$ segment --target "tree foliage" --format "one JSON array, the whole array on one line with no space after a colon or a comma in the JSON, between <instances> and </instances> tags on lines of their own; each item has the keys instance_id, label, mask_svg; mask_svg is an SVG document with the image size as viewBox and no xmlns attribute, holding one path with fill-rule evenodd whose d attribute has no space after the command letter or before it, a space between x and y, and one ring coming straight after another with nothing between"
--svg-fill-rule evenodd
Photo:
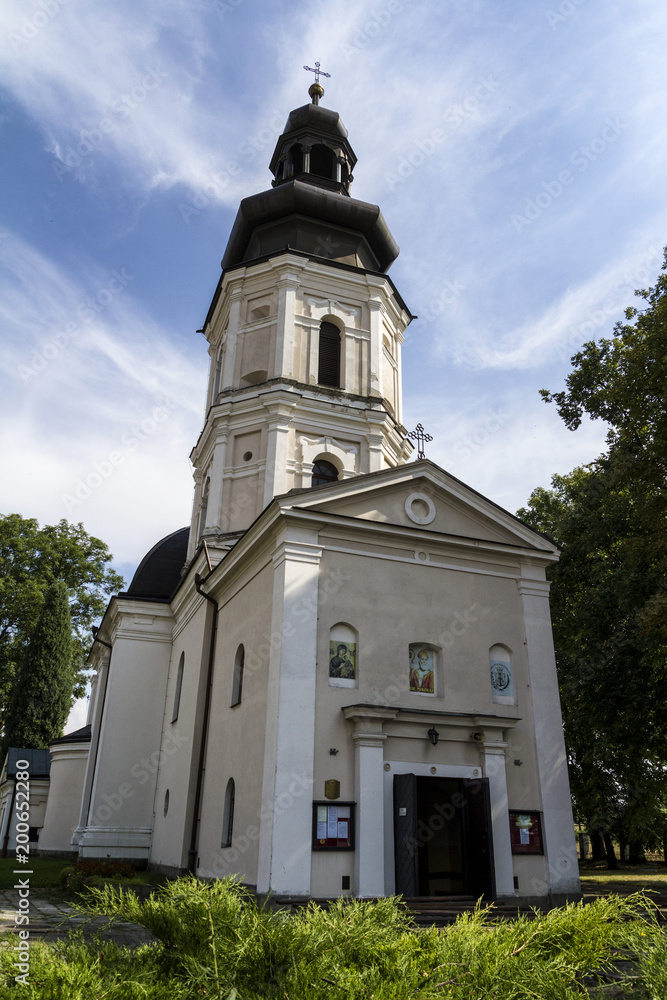
<instances>
[{"instance_id":1,"label":"tree foliage","mask_svg":"<svg viewBox=\"0 0 667 1000\"><path fill-rule=\"evenodd\" d=\"M71 619L73 695L78 696L84 693L86 676L84 665L90 641L90 627L104 612L109 596L123 588L123 578L109 566L112 557L106 545L100 540L87 534L81 524L73 525L62 519L58 524L41 528L36 520L12 514L0 516L0 722L4 726L18 671L43 607L48 588L60 579L67 589Z\"/></svg>"},{"instance_id":2,"label":"tree foliage","mask_svg":"<svg viewBox=\"0 0 667 1000\"><path fill-rule=\"evenodd\" d=\"M667 482L667 251L663 271L654 288L635 293L646 301L645 309L626 309L625 322L616 324L613 338L587 343L573 358L564 392L541 391L546 401L555 403L568 428L577 429L584 414L608 421L607 452L589 465L552 480L552 490L536 489L519 516L552 536L563 547L560 563L551 571L554 632L573 794L578 814L592 832L613 833L632 845L652 845L664 838L667 788Z\"/></svg>"},{"instance_id":3,"label":"tree foliage","mask_svg":"<svg viewBox=\"0 0 667 1000\"><path fill-rule=\"evenodd\" d=\"M46 748L51 741L61 735L71 707L74 684L72 649L72 632L67 587L59 580L48 588L37 623L28 643L22 664L19 669L9 709L3 742L3 752L10 746L25 748Z\"/></svg>"}]
</instances>

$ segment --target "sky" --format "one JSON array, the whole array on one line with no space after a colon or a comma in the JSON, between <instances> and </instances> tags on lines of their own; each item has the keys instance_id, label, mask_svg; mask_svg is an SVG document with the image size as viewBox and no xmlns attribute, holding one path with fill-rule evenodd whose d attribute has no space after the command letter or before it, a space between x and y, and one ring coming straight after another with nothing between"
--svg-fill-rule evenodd
<instances>
[{"instance_id":1,"label":"sky","mask_svg":"<svg viewBox=\"0 0 667 1000\"><path fill-rule=\"evenodd\" d=\"M586 341L610 335L637 290L655 284L667 238L667 203L664 198L667 6L655 0L507 0L104 0L4 0L0 9L0 408L0 509L51 524L65 518L106 541L127 584L144 553L161 537L189 523L193 486L189 455L203 424L208 355L201 329L221 271L219 265L240 199L270 187L268 163L289 111L306 103L315 60L329 74L322 103L340 113L358 158L351 194L378 205L402 251L390 275L414 315L403 350L404 425L411 430L420 421L433 438L426 456L513 513L533 491L604 450L606 427L593 421L570 433L538 389L561 390L573 355Z\"/></svg>"}]
</instances>

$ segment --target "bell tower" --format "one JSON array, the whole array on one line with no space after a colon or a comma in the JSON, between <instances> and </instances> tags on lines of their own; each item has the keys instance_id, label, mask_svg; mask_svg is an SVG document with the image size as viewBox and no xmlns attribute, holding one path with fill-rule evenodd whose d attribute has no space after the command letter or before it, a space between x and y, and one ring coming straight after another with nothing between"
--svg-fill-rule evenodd
<instances>
[{"instance_id":1,"label":"bell tower","mask_svg":"<svg viewBox=\"0 0 667 1000\"><path fill-rule=\"evenodd\" d=\"M318 104L324 90L317 81L308 90L312 102L291 112L270 161L272 188L242 200L222 261L222 274L203 327L211 360L204 428L191 454L195 486L189 557L203 537L211 547L226 548L247 528L274 496L334 479L343 479L403 464L411 453L401 415L401 343L412 316L387 273L399 250L378 207L349 196L356 159L340 115Z\"/></svg>"}]
</instances>

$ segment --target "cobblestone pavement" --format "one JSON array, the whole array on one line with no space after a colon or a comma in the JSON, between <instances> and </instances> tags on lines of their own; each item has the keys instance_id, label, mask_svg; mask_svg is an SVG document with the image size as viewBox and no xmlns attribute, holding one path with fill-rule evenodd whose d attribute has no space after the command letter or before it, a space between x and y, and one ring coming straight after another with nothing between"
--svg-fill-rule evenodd
<instances>
[{"instance_id":1,"label":"cobblestone pavement","mask_svg":"<svg viewBox=\"0 0 667 1000\"><path fill-rule=\"evenodd\" d=\"M52 902L30 892L29 924L16 925L15 918L18 912L18 894L14 891L0 891L0 934L4 934L22 929L29 929L31 941L38 940L51 943L65 939L70 931L83 931L84 939L89 940L98 937L105 941L111 941L122 947L137 947L157 940L146 928L129 922L114 921L107 917L88 915L74 909L68 904L62 901Z\"/></svg>"}]
</instances>

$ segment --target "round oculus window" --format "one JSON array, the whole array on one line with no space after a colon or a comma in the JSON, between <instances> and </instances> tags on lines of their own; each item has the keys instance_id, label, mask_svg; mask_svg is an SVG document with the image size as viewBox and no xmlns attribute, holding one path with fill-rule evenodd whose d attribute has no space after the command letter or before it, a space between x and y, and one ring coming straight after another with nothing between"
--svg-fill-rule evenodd
<instances>
[{"instance_id":1,"label":"round oculus window","mask_svg":"<svg viewBox=\"0 0 667 1000\"><path fill-rule=\"evenodd\" d=\"M428 496L422 493L415 492L407 497L405 501L405 511L407 515L414 523L422 525L430 524L434 519L436 515L436 509L434 504Z\"/></svg>"}]
</instances>

